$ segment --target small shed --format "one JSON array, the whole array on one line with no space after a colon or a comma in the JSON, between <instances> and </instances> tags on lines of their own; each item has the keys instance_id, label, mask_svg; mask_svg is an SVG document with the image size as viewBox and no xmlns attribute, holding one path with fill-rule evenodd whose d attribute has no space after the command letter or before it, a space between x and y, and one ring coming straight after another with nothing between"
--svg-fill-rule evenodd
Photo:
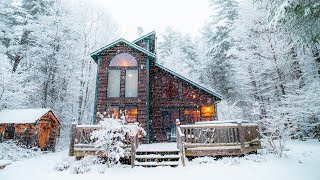
<instances>
[{"instance_id":1,"label":"small shed","mask_svg":"<svg viewBox=\"0 0 320 180\"><path fill-rule=\"evenodd\" d=\"M0 111L0 142L11 140L16 140L19 144L24 145L28 147L38 147L42 150L50 150L54 151L57 139L59 132L60 123L54 114L51 109L45 108L39 109L22 109L4 110Z\"/></svg>"}]
</instances>

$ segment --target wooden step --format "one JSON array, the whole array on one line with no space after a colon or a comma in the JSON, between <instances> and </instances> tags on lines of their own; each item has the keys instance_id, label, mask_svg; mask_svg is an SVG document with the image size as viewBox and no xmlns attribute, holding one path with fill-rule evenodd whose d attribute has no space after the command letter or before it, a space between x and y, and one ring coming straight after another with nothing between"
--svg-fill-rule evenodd
<instances>
[{"instance_id":1,"label":"wooden step","mask_svg":"<svg viewBox=\"0 0 320 180\"><path fill-rule=\"evenodd\" d=\"M137 160L138 159L173 159L180 158L180 155L178 154L171 155L173 154L167 155L152 154L149 154L145 155L137 155L135 156Z\"/></svg>"},{"instance_id":2,"label":"wooden step","mask_svg":"<svg viewBox=\"0 0 320 180\"><path fill-rule=\"evenodd\" d=\"M157 162L151 161L153 162L141 162L135 161L135 165L138 166L150 167L163 166L177 166L181 164L181 162L179 161L169 161Z\"/></svg>"}]
</instances>

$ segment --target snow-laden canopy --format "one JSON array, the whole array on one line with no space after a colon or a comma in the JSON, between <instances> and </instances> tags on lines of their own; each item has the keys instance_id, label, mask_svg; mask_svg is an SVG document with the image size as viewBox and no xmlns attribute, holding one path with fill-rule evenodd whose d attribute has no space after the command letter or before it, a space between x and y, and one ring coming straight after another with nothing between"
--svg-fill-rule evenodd
<instances>
[{"instance_id":1,"label":"snow-laden canopy","mask_svg":"<svg viewBox=\"0 0 320 180\"><path fill-rule=\"evenodd\" d=\"M4 110L0 111L0 124L3 123L7 124L12 123L21 124L36 123L37 119L38 120L44 115L50 111L52 110L48 108L40 108L38 109L20 109Z\"/></svg>"}]
</instances>

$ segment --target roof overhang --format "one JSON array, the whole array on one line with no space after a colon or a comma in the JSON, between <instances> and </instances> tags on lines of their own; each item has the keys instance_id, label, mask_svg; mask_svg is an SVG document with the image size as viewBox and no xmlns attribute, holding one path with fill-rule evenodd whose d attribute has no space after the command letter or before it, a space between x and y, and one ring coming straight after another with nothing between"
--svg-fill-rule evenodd
<instances>
[{"instance_id":1,"label":"roof overhang","mask_svg":"<svg viewBox=\"0 0 320 180\"><path fill-rule=\"evenodd\" d=\"M111 48L121 43L123 43L129 46L134 49L139 51L145 54L150 57L154 58L155 60L156 56L155 54L148 51L137 45L126 40L122 38L121 38L95 51L91 53L90 54L90 55L95 61L97 64L98 58L101 54L103 52L106 50Z\"/></svg>"},{"instance_id":2,"label":"roof overhang","mask_svg":"<svg viewBox=\"0 0 320 180\"><path fill-rule=\"evenodd\" d=\"M153 31L149 33L140 37L132 42L133 43L135 44L136 43L147 38L152 37L150 36L155 36L156 32L154 31Z\"/></svg>"}]
</instances>

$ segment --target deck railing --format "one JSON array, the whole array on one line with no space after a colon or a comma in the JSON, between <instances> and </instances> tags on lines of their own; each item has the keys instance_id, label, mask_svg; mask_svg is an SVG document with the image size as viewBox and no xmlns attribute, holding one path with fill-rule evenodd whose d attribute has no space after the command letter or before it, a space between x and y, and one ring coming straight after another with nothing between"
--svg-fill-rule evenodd
<instances>
[{"instance_id":1,"label":"deck railing","mask_svg":"<svg viewBox=\"0 0 320 180\"><path fill-rule=\"evenodd\" d=\"M195 148L208 148L232 146L238 146L243 154L249 152L248 147L252 145L257 145L257 147L260 147L260 143L259 138L260 137L258 125L254 123L243 122L239 121L230 121L223 123L209 123L211 122L206 123L192 124L184 125L180 125L180 121L177 119L176 123L177 125L177 145L179 149Z\"/></svg>"},{"instance_id":2,"label":"deck railing","mask_svg":"<svg viewBox=\"0 0 320 180\"><path fill-rule=\"evenodd\" d=\"M85 155L95 155L104 156L103 151L95 147L94 142L96 141L93 139L91 139L91 133L102 128L100 125L79 125L75 123L71 125L71 137L69 149L69 156L74 156L81 157ZM124 146L122 147L130 151L130 156L135 155L135 151L137 148L139 143L138 132L135 134L127 134L125 139L123 141Z\"/></svg>"}]
</instances>

